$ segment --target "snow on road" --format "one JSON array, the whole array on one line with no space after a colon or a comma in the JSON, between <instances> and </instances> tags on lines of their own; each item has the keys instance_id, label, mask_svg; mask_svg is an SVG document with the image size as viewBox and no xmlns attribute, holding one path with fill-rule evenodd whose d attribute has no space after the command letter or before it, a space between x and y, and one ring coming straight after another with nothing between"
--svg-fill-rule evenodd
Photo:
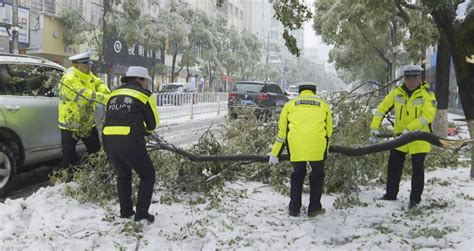
<instances>
[{"instance_id":1,"label":"snow on road","mask_svg":"<svg viewBox=\"0 0 474 251\"><path fill-rule=\"evenodd\" d=\"M375 249L404 250L414 248L472 250L473 244L474 208L474 190L467 167L455 170L447 169L427 173L427 185L420 208L413 210L407 210L409 187L409 181L404 181L401 186L399 201L379 201L374 199L383 194L383 187L363 187L359 195L363 206L340 210L331 206L337 195L323 195L322 203L327 210L326 214L319 217L310 219L304 213L299 217L288 217L286 210L288 198L259 183L247 183L239 182L228 185L229 195L223 201L221 207L208 209L209 203L193 206L176 203L169 205L154 202L150 209L156 216L156 223L143 226L143 239L138 243L141 250L160 250L164 249L183 250L230 248L279 250L284 249ZM110 222L103 219L110 218L105 210L93 204L80 204L72 198L62 196L62 184L52 187L42 188L26 199L8 200L0 206L0 241L4 250L83 250L87 249L104 250L121 247L131 250L137 246L136 238L122 232L130 227L131 220L116 219ZM153 198L158 201L161 195L158 191ZM119 209L117 205L113 205L113 210L116 215ZM307 203L309 196L305 195L302 200Z\"/></svg>"},{"instance_id":2,"label":"snow on road","mask_svg":"<svg viewBox=\"0 0 474 251\"><path fill-rule=\"evenodd\" d=\"M300 217L288 217L287 212L288 196L277 193L262 183L240 181L227 184L224 197L217 197L202 204L192 205L175 202L161 205L160 198L167 195L162 191L155 192L150 210L157 217L154 224L135 225L133 221L113 218L119 213L118 204L112 204L109 211L92 204L81 204L69 197L61 196L64 185L42 188L27 198L8 200L0 204L0 245L2 250L83 250L87 249L102 250L123 249L158 250L193 250L238 249L253 250L257 249L272 250L290 249L295 250L352 250L356 249L369 250L447 249L473 250L474 202L474 184L469 178L469 167L455 169L441 169L425 173L425 189L420 206L412 210L407 209L409 198L410 180L403 180L400 187L399 199L395 201L383 201L375 200L385 192L382 186L361 187L359 194L361 205L345 209L335 209L333 204L339 194L323 195L322 202L327 214L312 218L308 218L304 207ZM308 194L303 195L303 203L308 204ZM130 229L143 228L139 235ZM219 208L213 203L221 199Z\"/></svg>"}]
</instances>

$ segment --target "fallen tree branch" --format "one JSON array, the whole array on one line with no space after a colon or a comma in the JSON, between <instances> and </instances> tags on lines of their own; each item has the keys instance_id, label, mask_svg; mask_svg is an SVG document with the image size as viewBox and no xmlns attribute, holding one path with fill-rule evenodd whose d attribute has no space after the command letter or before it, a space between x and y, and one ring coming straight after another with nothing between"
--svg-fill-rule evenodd
<instances>
[{"instance_id":1,"label":"fallen tree branch","mask_svg":"<svg viewBox=\"0 0 474 251\"><path fill-rule=\"evenodd\" d=\"M431 133L419 131L416 131L401 135L392 140L372 145L357 147L351 147L336 145L330 145L329 150L330 153L338 153L350 156L360 156L394 149L416 140L425 140L433 145L447 149L458 150L466 145L474 143L474 139L460 140L453 140L441 138ZM195 155L164 141L159 136L151 135L153 141L148 148L149 151L158 150L167 150L183 156L194 162L234 162L239 161L262 162L267 162L269 157L267 156L247 154L227 155ZM280 155L280 161L289 160L289 155Z\"/></svg>"}]
</instances>

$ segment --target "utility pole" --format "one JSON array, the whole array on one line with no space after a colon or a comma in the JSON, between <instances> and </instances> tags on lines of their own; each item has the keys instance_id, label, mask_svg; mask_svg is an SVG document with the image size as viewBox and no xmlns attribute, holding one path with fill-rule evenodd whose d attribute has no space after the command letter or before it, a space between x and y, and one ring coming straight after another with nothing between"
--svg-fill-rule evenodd
<instances>
[{"instance_id":1,"label":"utility pole","mask_svg":"<svg viewBox=\"0 0 474 251\"><path fill-rule=\"evenodd\" d=\"M269 37L269 31L267 34L267 40L266 57L266 62L265 64L267 68L265 72L265 81L268 81L268 74L267 69L268 71L269 57L270 42Z\"/></svg>"},{"instance_id":2,"label":"utility pole","mask_svg":"<svg viewBox=\"0 0 474 251\"><path fill-rule=\"evenodd\" d=\"M107 44L107 35L108 37L107 30L107 18L109 13L111 9L111 1L109 0L103 0L103 7L102 26L102 40L101 53L99 53L99 62L104 63L105 66L105 52Z\"/></svg>"},{"instance_id":3,"label":"utility pole","mask_svg":"<svg viewBox=\"0 0 474 251\"><path fill-rule=\"evenodd\" d=\"M99 64L102 64L104 73L105 73L106 77L107 86L111 86L112 82L111 75L109 75L107 66L106 65L105 57L107 45L108 32L107 31L107 21L109 13L111 12L112 6L111 0L103 0L103 6L102 27L102 45L100 49L101 50L98 56L99 58Z\"/></svg>"},{"instance_id":4,"label":"utility pole","mask_svg":"<svg viewBox=\"0 0 474 251\"><path fill-rule=\"evenodd\" d=\"M15 54L19 54L19 41L18 34L19 36L18 17L18 0L12 0L12 48L12 53Z\"/></svg>"}]
</instances>

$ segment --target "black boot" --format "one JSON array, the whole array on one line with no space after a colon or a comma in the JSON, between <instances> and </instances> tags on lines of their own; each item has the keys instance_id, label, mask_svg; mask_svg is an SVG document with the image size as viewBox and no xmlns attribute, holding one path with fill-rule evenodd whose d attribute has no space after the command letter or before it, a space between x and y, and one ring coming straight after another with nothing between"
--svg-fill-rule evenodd
<instances>
[{"instance_id":1,"label":"black boot","mask_svg":"<svg viewBox=\"0 0 474 251\"><path fill-rule=\"evenodd\" d=\"M312 211L308 211L308 217L313 218L311 217L315 217L315 216L324 214L326 210L324 208L320 208Z\"/></svg>"},{"instance_id":2,"label":"black boot","mask_svg":"<svg viewBox=\"0 0 474 251\"><path fill-rule=\"evenodd\" d=\"M289 213L289 215L295 217L299 216L300 212L300 210L291 210L290 208Z\"/></svg>"},{"instance_id":3,"label":"black boot","mask_svg":"<svg viewBox=\"0 0 474 251\"><path fill-rule=\"evenodd\" d=\"M126 213L122 213L121 211L120 215L120 218L130 219L134 214L135 216L135 211L133 211Z\"/></svg>"},{"instance_id":4,"label":"black boot","mask_svg":"<svg viewBox=\"0 0 474 251\"><path fill-rule=\"evenodd\" d=\"M386 194L385 194L380 198L378 199L381 200L387 200L392 201L397 200L396 196L390 196Z\"/></svg>"},{"instance_id":5,"label":"black boot","mask_svg":"<svg viewBox=\"0 0 474 251\"><path fill-rule=\"evenodd\" d=\"M410 209L416 207L420 202L419 201L415 201L411 200L409 203L408 209L409 207Z\"/></svg>"},{"instance_id":6,"label":"black boot","mask_svg":"<svg viewBox=\"0 0 474 251\"><path fill-rule=\"evenodd\" d=\"M135 215L134 220L135 221L139 221L145 219L149 222L147 223L153 223L155 218L154 216L147 213L148 214L142 215Z\"/></svg>"}]
</instances>

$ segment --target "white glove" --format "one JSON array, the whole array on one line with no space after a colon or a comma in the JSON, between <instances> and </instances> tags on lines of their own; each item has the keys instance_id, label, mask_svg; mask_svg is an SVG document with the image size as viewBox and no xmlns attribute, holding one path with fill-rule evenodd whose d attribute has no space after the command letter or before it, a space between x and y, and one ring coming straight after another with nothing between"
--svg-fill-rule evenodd
<instances>
[{"instance_id":1,"label":"white glove","mask_svg":"<svg viewBox=\"0 0 474 251\"><path fill-rule=\"evenodd\" d=\"M279 158L275 156L274 156L271 154L269 154L269 163L270 165L274 165L279 163Z\"/></svg>"},{"instance_id":2,"label":"white glove","mask_svg":"<svg viewBox=\"0 0 474 251\"><path fill-rule=\"evenodd\" d=\"M409 131L408 129L404 129L402 133L402 134L406 134L410 132Z\"/></svg>"},{"instance_id":3,"label":"white glove","mask_svg":"<svg viewBox=\"0 0 474 251\"><path fill-rule=\"evenodd\" d=\"M369 139L371 143L376 143L380 140L376 137L380 135L380 131L378 130L371 130L370 135L371 135Z\"/></svg>"}]
</instances>

